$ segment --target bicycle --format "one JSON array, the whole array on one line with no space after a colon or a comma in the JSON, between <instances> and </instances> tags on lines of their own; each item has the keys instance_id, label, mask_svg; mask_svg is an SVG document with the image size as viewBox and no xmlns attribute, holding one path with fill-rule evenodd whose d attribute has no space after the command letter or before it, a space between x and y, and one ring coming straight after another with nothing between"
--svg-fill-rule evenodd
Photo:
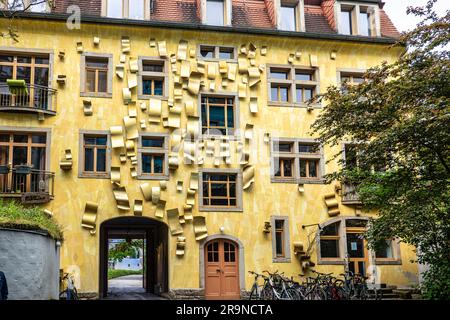
<instances>
[{"instance_id":1,"label":"bicycle","mask_svg":"<svg viewBox=\"0 0 450 320\"><path fill-rule=\"evenodd\" d=\"M74 285L73 277L70 273L65 273L62 279L65 288L64 290L60 292L59 296L60 300L79 300L79 299L76 287Z\"/></svg>"},{"instance_id":2,"label":"bicycle","mask_svg":"<svg viewBox=\"0 0 450 320\"><path fill-rule=\"evenodd\" d=\"M254 275L254 282L250 293L249 300L261 300L261 293L264 286L265 285L258 285L258 281L260 277L261 278L265 280L263 281L266 282L266 278L264 275L251 271L249 271L249 274Z\"/></svg>"}]
</instances>

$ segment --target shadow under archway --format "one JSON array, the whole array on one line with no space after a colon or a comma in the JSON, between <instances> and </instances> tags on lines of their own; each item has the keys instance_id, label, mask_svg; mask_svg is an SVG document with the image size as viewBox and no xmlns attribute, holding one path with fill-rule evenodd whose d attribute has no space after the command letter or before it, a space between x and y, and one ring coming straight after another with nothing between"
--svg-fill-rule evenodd
<instances>
[{"instance_id":1,"label":"shadow under archway","mask_svg":"<svg viewBox=\"0 0 450 320\"><path fill-rule=\"evenodd\" d=\"M143 285L145 292L159 295L168 291L168 226L163 222L147 217L129 216L115 218L102 222L100 226L100 248L99 271L99 297L104 298L108 297L108 239L121 239L131 237L141 238L145 240L144 257Z\"/></svg>"}]
</instances>

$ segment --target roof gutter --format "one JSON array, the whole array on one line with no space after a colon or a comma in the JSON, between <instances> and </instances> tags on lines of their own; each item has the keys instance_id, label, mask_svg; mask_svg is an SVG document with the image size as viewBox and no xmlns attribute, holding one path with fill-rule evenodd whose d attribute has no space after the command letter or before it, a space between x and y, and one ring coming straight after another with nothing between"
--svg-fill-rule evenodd
<instances>
[{"instance_id":1,"label":"roof gutter","mask_svg":"<svg viewBox=\"0 0 450 320\"><path fill-rule=\"evenodd\" d=\"M397 43L397 39L384 37L376 37L353 36L337 34L330 34L310 32L297 32L256 28L230 27L205 25L203 24L188 23L168 22L144 20L140 20L120 19L85 15L81 17L81 23L87 23L111 25L145 27L164 28L190 30L198 30L218 32L223 32L247 34L264 35L284 37L329 40L377 44L387 44L391 45ZM55 13L16 12L13 17L18 18L42 20L53 21L66 21L70 16L69 14ZM10 11L0 11L4 14L1 18L8 18L8 14L11 15Z\"/></svg>"}]
</instances>

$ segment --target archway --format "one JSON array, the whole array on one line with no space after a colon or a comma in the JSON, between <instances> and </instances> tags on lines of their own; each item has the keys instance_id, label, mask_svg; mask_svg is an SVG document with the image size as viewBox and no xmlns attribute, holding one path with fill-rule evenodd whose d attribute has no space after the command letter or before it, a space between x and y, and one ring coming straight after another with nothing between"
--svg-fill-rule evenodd
<instances>
[{"instance_id":1,"label":"archway","mask_svg":"<svg viewBox=\"0 0 450 320\"><path fill-rule=\"evenodd\" d=\"M147 293L160 294L168 291L168 229L167 225L160 221L145 217L127 216L125 217L119 217L104 221L100 226L100 244L99 279L99 296L105 298L108 296L108 252L110 239L143 239L143 273L142 290Z\"/></svg>"}]
</instances>

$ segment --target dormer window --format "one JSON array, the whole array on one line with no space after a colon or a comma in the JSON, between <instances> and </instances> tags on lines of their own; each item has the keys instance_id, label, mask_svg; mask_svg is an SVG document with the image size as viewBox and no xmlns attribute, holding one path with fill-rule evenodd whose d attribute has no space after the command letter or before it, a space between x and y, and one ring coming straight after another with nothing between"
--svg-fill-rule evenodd
<instances>
[{"instance_id":1,"label":"dormer window","mask_svg":"<svg viewBox=\"0 0 450 320\"><path fill-rule=\"evenodd\" d=\"M150 0L102 0L102 15L110 18L127 19L140 20L149 19L150 15Z\"/></svg>"},{"instance_id":2,"label":"dormer window","mask_svg":"<svg viewBox=\"0 0 450 320\"><path fill-rule=\"evenodd\" d=\"M340 11L337 17L338 21L338 29L339 33L346 35L371 36L380 36L379 15L378 6L370 6L363 4L356 4L349 2L344 2L340 2Z\"/></svg>"},{"instance_id":3,"label":"dormer window","mask_svg":"<svg viewBox=\"0 0 450 320\"><path fill-rule=\"evenodd\" d=\"M305 31L304 22L304 0L276 0L277 10L277 26L279 30L290 31Z\"/></svg>"},{"instance_id":4,"label":"dormer window","mask_svg":"<svg viewBox=\"0 0 450 320\"><path fill-rule=\"evenodd\" d=\"M211 25L223 26L224 24L225 17L224 12L224 1L222 0L207 0L206 3L206 24Z\"/></svg>"},{"instance_id":5,"label":"dormer window","mask_svg":"<svg viewBox=\"0 0 450 320\"><path fill-rule=\"evenodd\" d=\"M297 23L295 6L281 5L280 10L280 15L281 19L280 24L280 29L288 31L296 31L296 27Z\"/></svg>"}]
</instances>

